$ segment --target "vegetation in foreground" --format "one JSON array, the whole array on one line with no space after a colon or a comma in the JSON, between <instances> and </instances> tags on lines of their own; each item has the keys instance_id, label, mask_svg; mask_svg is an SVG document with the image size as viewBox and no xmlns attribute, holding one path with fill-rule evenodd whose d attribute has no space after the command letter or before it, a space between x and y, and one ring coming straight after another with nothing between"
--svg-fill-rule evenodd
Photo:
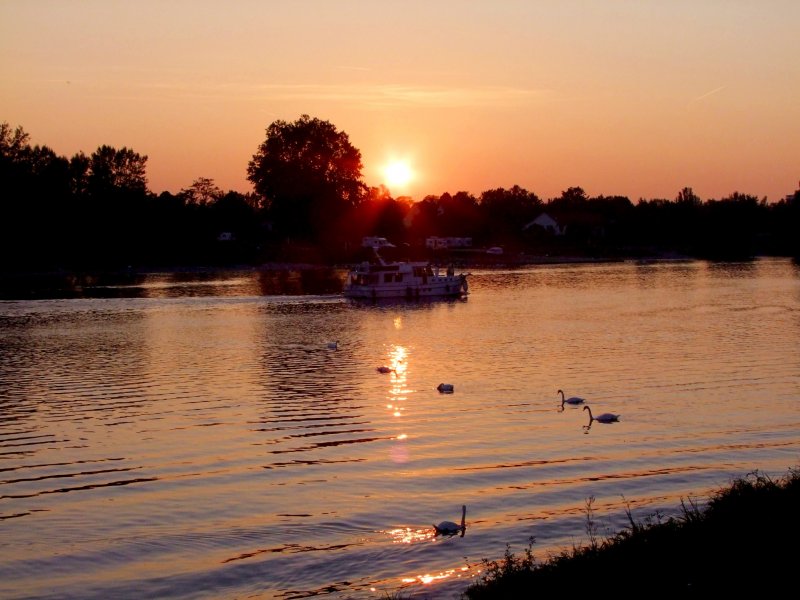
<instances>
[{"instance_id":1,"label":"vegetation in foreground","mask_svg":"<svg viewBox=\"0 0 800 600\"><path fill-rule=\"evenodd\" d=\"M526 598L554 593L574 597L580 592L605 591L620 596L690 597L731 595L739 597L756 593L770 593L793 589L800 551L797 544L800 528L796 512L800 504L800 470L791 469L786 476L776 481L756 472L734 481L730 487L716 492L702 510L693 502L681 502L682 515L664 520L660 515L649 516L643 523L635 522L628 510L630 526L610 538L597 540L590 499L587 503L588 546L572 548L538 563L529 545L522 558L507 552L500 561L485 561L486 571L482 579L468 588L462 596L469 600L492 598Z\"/></svg>"}]
</instances>

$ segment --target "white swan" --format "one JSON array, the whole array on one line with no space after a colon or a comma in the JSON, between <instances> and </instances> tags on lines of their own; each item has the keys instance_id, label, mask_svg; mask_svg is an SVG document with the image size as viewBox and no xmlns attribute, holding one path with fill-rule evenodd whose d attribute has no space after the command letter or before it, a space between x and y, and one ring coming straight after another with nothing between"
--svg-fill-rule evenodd
<instances>
[{"instance_id":1,"label":"white swan","mask_svg":"<svg viewBox=\"0 0 800 600\"><path fill-rule=\"evenodd\" d=\"M565 398L564 392L560 388L557 392L557 394L561 394L562 401L561 406L564 407L564 404L576 405L584 403L586 399L579 397L573 397Z\"/></svg>"},{"instance_id":2,"label":"white swan","mask_svg":"<svg viewBox=\"0 0 800 600\"><path fill-rule=\"evenodd\" d=\"M588 410L590 419L589 426L594 420L598 421L602 423L610 423L619 421L620 415L611 413L603 413L595 417L592 414L590 407L586 404L583 408L583 410Z\"/></svg>"},{"instance_id":3,"label":"white swan","mask_svg":"<svg viewBox=\"0 0 800 600\"><path fill-rule=\"evenodd\" d=\"M438 525L434 524L435 534L438 535L454 535L460 532L463 536L466 527L465 522L466 506L462 504L462 513L461 524L459 525L451 521L441 521Z\"/></svg>"},{"instance_id":4,"label":"white swan","mask_svg":"<svg viewBox=\"0 0 800 600\"><path fill-rule=\"evenodd\" d=\"M436 389L441 393L453 393L454 389L454 388L453 384L440 383L437 387Z\"/></svg>"}]
</instances>

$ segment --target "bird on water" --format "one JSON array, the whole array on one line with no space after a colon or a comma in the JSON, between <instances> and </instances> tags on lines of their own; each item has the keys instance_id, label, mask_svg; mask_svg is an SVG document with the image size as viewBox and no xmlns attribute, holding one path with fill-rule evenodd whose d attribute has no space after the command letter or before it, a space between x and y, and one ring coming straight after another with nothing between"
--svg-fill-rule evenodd
<instances>
[{"instance_id":1,"label":"bird on water","mask_svg":"<svg viewBox=\"0 0 800 600\"><path fill-rule=\"evenodd\" d=\"M620 415L611 413L603 413L595 417L592 414L590 407L586 404L582 409L589 411L589 415L590 419L589 426L593 421L597 421L603 423L610 423L619 421Z\"/></svg>"},{"instance_id":2,"label":"bird on water","mask_svg":"<svg viewBox=\"0 0 800 600\"><path fill-rule=\"evenodd\" d=\"M561 395L561 406L563 410L564 404L576 405L584 403L586 399L579 397L574 397L565 398L565 394L564 394L563 390L559 389L556 393Z\"/></svg>"},{"instance_id":3,"label":"bird on water","mask_svg":"<svg viewBox=\"0 0 800 600\"><path fill-rule=\"evenodd\" d=\"M454 535L460 532L463 537L466 527L465 522L466 506L462 504L462 516L460 525L450 521L443 521L438 524L433 525L436 535Z\"/></svg>"}]
</instances>

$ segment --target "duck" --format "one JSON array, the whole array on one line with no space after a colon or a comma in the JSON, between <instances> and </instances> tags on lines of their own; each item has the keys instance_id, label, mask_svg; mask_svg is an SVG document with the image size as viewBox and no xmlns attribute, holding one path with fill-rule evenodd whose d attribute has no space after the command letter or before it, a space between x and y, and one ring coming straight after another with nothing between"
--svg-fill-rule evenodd
<instances>
[{"instance_id":1,"label":"duck","mask_svg":"<svg viewBox=\"0 0 800 600\"><path fill-rule=\"evenodd\" d=\"M386 366L378 366L376 370L380 373L386 373L395 372L397 371L393 368Z\"/></svg>"},{"instance_id":2,"label":"duck","mask_svg":"<svg viewBox=\"0 0 800 600\"><path fill-rule=\"evenodd\" d=\"M620 414L607 413L603 413L595 417L592 414L590 407L586 404L583 408L583 410L588 410L590 419L589 426L593 421L597 421L603 423L610 423L619 421Z\"/></svg>"},{"instance_id":3,"label":"duck","mask_svg":"<svg viewBox=\"0 0 800 600\"><path fill-rule=\"evenodd\" d=\"M332 342L328 342L327 347L329 349L338 349L338 341L334 341Z\"/></svg>"},{"instance_id":4,"label":"duck","mask_svg":"<svg viewBox=\"0 0 800 600\"><path fill-rule=\"evenodd\" d=\"M564 392L560 388L556 393L561 395L562 401L561 406L564 407L564 404L576 405L585 403L585 399L580 397L573 397L565 398Z\"/></svg>"},{"instance_id":5,"label":"duck","mask_svg":"<svg viewBox=\"0 0 800 600\"><path fill-rule=\"evenodd\" d=\"M466 506L462 504L462 516L460 525L457 524L451 521L443 521L438 524L434 524L435 535L454 535L460 532L463 537L466 527L465 522Z\"/></svg>"},{"instance_id":6,"label":"duck","mask_svg":"<svg viewBox=\"0 0 800 600\"><path fill-rule=\"evenodd\" d=\"M437 387L436 389L441 393L453 393L454 389L454 384L440 383Z\"/></svg>"}]
</instances>

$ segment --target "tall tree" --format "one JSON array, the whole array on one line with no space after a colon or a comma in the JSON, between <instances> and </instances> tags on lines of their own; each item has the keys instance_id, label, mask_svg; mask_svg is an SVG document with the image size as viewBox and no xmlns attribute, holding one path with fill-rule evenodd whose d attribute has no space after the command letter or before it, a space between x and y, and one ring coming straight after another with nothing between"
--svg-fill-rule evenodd
<instances>
[{"instance_id":1,"label":"tall tree","mask_svg":"<svg viewBox=\"0 0 800 600\"><path fill-rule=\"evenodd\" d=\"M139 154L128 148L116 149L107 145L102 145L91 156L89 160L88 186L90 194L96 197L100 197L110 194L116 195L120 193L138 195L144 195L146 191L146 163L148 157Z\"/></svg>"},{"instance_id":2,"label":"tall tree","mask_svg":"<svg viewBox=\"0 0 800 600\"><path fill-rule=\"evenodd\" d=\"M200 205L202 206L211 204L217 201L225 195L223 191L215 184L213 179L201 177L194 181L190 187L181 190L180 194L185 198L187 203Z\"/></svg>"},{"instance_id":3,"label":"tall tree","mask_svg":"<svg viewBox=\"0 0 800 600\"><path fill-rule=\"evenodd\" d=\"M536 194L516 185L509 189L500 188L484 191L481 195L480 206L486 217L488 239L506 243L519 239L523 233L523 226L535 218L541 210L542 203Z\"/></svg>"},{"instance_id":4,"label":"tall tree","mask_svg":"<svg viewBox=\"0 0 800 600\"><path fill-rule=\"evenodd\" d=\"M337 219L342 218L349 208L357 206L365 196L367 189L362 180L361 152L351 145L347 134L339 131L329 122L303 115L292 123L281 120L274 121L266 130L267 137L248 164L248 179L253 183L255 191L264 198L264 203L278 228L283 234L310 239L320 239Z\"/></svg>"}]
</instances>

